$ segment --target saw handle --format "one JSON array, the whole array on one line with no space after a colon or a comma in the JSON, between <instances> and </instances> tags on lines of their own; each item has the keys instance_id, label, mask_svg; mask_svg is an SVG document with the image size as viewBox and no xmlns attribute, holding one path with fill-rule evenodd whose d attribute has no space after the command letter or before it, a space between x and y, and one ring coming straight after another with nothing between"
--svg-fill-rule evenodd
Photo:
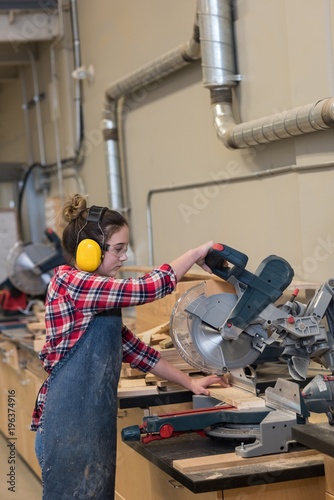
<instances>
[{"instance_id":1,"label":"saw handle","mask_svg":"<svg viewBox=\"0 0 334 500\"><path fill-rule=\"evenodd\" d=\"M237 277L244 269L247 264L248 260L248 256L245 254L226 245L220 243L216 243L209 251L205 259L205 262L212 271L216 275L225 280L226 280L232 275ZM232 268L226 265L226 262L233 264Z\"/></svg>"}]
</instances>

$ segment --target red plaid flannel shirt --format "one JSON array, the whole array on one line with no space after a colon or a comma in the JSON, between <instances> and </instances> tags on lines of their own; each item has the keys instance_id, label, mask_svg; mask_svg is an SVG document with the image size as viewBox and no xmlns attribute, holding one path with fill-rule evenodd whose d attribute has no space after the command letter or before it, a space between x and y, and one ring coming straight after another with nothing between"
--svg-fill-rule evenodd
<instances>
[{"instance_id":1,"label":"red plaid flannel shirt","mask_svg":"<svg viewBox=\"0 0 334 500\"><path fill-rule=\"evenodd\" d=\"M104 277L81 271L66 265L56 268L55 273L50 282L45 304L46 341L39 356L47 373L51 373L53 368L83 335L94 315L110 308L123 308L147 303L163 297L173 291L176 285L176 277L174 271L167 263L138 279L120 279ZM140 341L124 324L122 328L123 361L145 372L154 367L160 357L158 351ZM41 424L42 413L48 388L48 377L39 392L32 417L31 430L36 430Z\"/></svg>"}]
</instances>

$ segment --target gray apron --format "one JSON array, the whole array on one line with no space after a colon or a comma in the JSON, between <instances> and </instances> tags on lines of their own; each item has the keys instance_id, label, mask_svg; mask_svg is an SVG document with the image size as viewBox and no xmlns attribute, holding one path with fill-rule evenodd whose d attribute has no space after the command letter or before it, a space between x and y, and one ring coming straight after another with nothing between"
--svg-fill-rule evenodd
<instances>
[{"instance_id":1,"label":"gray apron","mask_svg":"<svg viewBox=\"0 0 334 500\"><path fill-rule=\"evenodd\" d=\"M95 317L84 334L76 344L61 360L54 368L50 376L50 383L44 410L43 437L43 500L89 499L114 500L116 452L117 389L122 360L121 313L117 308Z\"/></svg>"}]
</instances>

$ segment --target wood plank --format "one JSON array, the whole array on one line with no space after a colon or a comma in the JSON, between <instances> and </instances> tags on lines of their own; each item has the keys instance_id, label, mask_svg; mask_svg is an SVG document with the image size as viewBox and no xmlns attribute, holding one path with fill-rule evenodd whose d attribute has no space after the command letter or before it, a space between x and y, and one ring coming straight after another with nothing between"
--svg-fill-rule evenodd
<instances>
[{"instance_id":1,"label":"wood plank","mask_svg":"<svg viewBox=\"0 0 334 500\"><path fill-rule=\"evenodd\" d=\"M119 381L118 388L120 391L120 388L125 388L132 387L130 388L146 387L146 383L145 378L137 379L139 378L133 379L121 378Z\"/></svg>"},{"instance_id":2,"label":"wood plank","mask_svg":"<svg viewBox=\"0 0 334 500\"><path fill-rule=\"evenodd\" d=\"M29 331L34 333L37 331L44 331L45 329L45 322L43 321L38 321L40 322L35 322L27 323L26 326Z\"/></svg>"},{"instance_id":3,"label":"wood plank","mask_svg":"<svg viewBox=\"0 0 334 500\"><path fill-rule=\"evenodd\" d=\"M145 385L147 386L125 387L119 387L118 389L117 396L120 397L126 397L143 395L158 394L158 387L153 385L149 386Z\"/></svg>"},{"instance_id":4,"label":"wood plank","mask_svg":"<svg viewBox=\"0 0 334 500\"><path fill-rule=\"evenodd\" d=\"M199 457L189 459L173 460L173 467L183 473L197 472L201 471L222 469L240 466L258 464L271 461L304 460L317 455L320 457L324 456L315 450L304 450L306 451L290 452L286 453L260 456L260 457L245 458L239 456L235 453L219 454L219 455Z\"/></svg>"},{"instance_id":5,"label":"wood plank","mask_svg":"<svg viewBox=\"0 0 334 500\"><path fill-rule=\"evenodd\" d=\"M245 409L252 408L265 407L265 401L261 398L254 395L242 389L236 387L232 387L224 388L217 386L213 386L209 388L211 396L219 400L234 406L238 409Z\"/></svg>"}]
</instances>

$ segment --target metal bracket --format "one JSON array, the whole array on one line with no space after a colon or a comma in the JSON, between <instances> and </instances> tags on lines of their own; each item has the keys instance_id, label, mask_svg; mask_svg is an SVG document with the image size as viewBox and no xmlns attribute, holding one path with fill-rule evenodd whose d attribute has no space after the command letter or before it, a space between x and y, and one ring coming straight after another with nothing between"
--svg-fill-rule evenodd
<instances>
[{"instance_id":1,"label":"metal bracket","mask_svg":"<svg viewBox=\"0 0 334 500\"><path fill-rule=\"evenodd\" d=\"M246 391L257 395L257 391L256 387L257 379L255 370L251 366L247 367L250 372L250 376L247 376L244 369L242 368L230 370L228 378L232 386L240 388Z\"/></svg>"},{"instance_id":2,"label":"metal bracket","mask_svg":"<svg viewBox=\"0 0 334 500\"><path fill-rule=\"evenodd\" d=\"M268 414L260 424L260 438L249 444L242 444L235 449L236 454L243 457L253 457L270 454L280 453L288 451L289 442L292 441L292 434L291 427L297 424L296 417L282 411L273 411Z\"/></svg>"},{"instance_id":3,"label":"metal bracket","mask_svg":"<svg viewBox=\"0 0 334 500\"><path fill-rule=\"evenodd\" d=\"M266 406L275 409L260 422L260 437L252 443L246 444L242 444L235 449L237 455L244 457L253 457L262 455L286 452L288 451L289 442L293 441L291 428L298 423L300 418L306 419L309 414L301 395L299 385L293 382L279 378L276 383L274 388L268 387L265 392L265 396Z\"/></svg>"}]
</instances>

